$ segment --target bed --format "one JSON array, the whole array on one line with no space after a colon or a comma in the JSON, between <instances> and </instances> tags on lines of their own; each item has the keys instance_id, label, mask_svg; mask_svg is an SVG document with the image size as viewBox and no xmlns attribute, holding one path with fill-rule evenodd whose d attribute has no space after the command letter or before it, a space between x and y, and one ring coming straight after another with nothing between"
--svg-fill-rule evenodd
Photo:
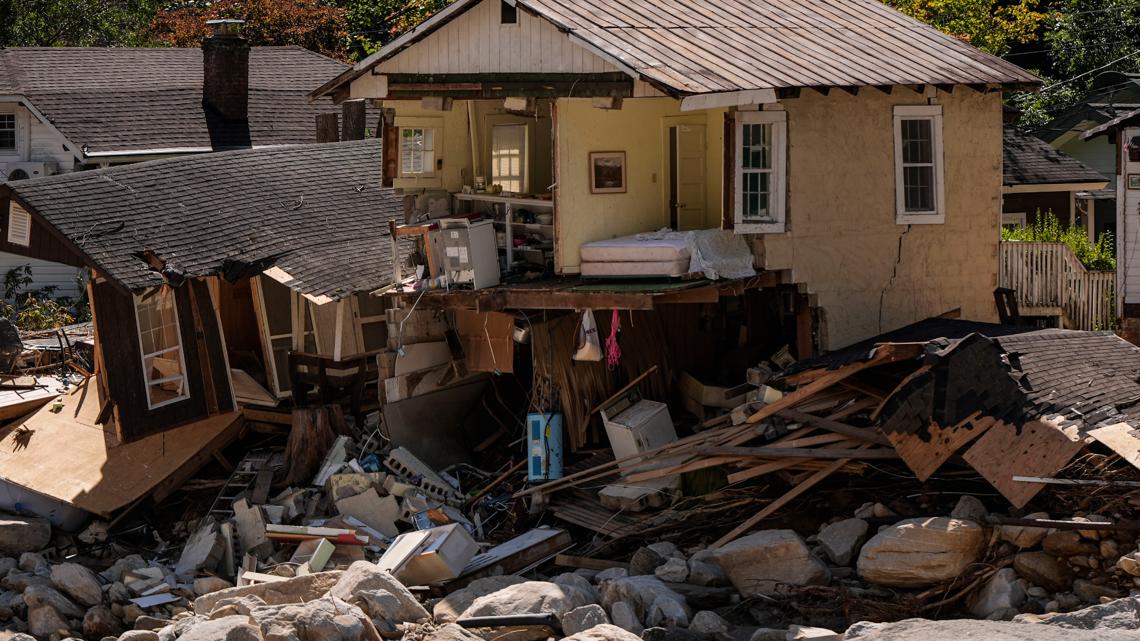
<instances>
[{"instance_id":1,"label":"bed","mask_svg":"<svg viewBox=\"0 0 1140 641\"><path fill-rule=\"evenodd\" d=\"M581 246L581 275L588 277L669 277L686 275L690 271L691 255L688 238L680 235L659 236L642 234L587 243Z\"/></svg>"}]
</instances>

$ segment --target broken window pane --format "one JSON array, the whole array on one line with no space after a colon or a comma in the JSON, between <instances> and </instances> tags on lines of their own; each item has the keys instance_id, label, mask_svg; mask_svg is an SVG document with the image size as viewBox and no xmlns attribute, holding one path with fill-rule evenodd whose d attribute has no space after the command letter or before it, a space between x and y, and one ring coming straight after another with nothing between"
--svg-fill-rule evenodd
<instances>
[{"instance_id":1,"label":"broken window pane","mask_svg":"<svg viewBox=\"0 0 1140 641\"><path fill-rule=\"evenodd\" d=\"M163 286L135 296L135 303L145 385L147 389L149 407L153 408L188 397L185 376L185 366L182 349L179 323L173 290L167 286Z\"/></svg>"}]
</instances>

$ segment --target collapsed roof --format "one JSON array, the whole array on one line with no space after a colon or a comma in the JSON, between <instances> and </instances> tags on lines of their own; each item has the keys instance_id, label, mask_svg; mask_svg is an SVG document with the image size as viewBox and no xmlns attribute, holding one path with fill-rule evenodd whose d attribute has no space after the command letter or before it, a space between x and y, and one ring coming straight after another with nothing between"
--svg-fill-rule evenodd
<instances>
[{"instance_id":1,"label":"collapsed roof","mask_svg":"<svg viewBox=\"0 0 1140 641\"><path fill-rule=\"evenodd\" d=\"M232 279L274 267L273 276L318 303L385 286L393 280L392 250L387 222L403 218L402 196L381 185L380 140L363 141L291 146L229 152L155 161L8 183L0 188L0 197L6 194L64 238L103 275L133 292L164 283L164 276L150 267L155 260L165 265L165 273L181 278L220 275Z\"/></svg>"}]
</instances>

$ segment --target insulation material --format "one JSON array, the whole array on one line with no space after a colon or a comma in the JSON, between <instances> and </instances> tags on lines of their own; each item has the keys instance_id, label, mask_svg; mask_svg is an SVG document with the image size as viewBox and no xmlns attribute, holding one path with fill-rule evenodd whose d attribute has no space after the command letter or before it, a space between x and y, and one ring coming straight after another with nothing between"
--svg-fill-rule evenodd
<instances>
[{"instance_id":1,"label":"insulation material","mask_svg":"<svg viewBox=\"0 0 1140 641\"><path fill-rule=\"evenodd\" d=\"M454 324L463 346L467 366L470 371L486 372L509 373L514 371L514 317L509 314L494 312L483 313L470 310L455 310L454 315Z\"/></svg>"}]
</instances>

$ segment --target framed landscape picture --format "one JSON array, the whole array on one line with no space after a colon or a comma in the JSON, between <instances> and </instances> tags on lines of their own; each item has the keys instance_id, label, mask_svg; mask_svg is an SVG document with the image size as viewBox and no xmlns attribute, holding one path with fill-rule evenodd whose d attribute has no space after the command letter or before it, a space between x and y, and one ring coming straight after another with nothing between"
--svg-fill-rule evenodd
<instances>
[{"instance_id":1,"label":"framed landscape picture","mask_svg":"<svg viewBox=\"0 0 1140 641\"><path fill-rule=\"evenodd\" d=\"M1140 174L1128 174L1127 179L1127 188L1130 190L1140 190Z\"/></svg>"},{"instance_id":2,"label":"framed landscape picture","mask_svg":"<svg viewBox=\"0 0 1140 641\"><path fill-rule=\"evenodd\" d=\"M590 183L591 193L595 194L616 193L625 193L627 189L626 154L623 150L618 152L593 152L589 154Z\"/></svg>"}]
</instances>

